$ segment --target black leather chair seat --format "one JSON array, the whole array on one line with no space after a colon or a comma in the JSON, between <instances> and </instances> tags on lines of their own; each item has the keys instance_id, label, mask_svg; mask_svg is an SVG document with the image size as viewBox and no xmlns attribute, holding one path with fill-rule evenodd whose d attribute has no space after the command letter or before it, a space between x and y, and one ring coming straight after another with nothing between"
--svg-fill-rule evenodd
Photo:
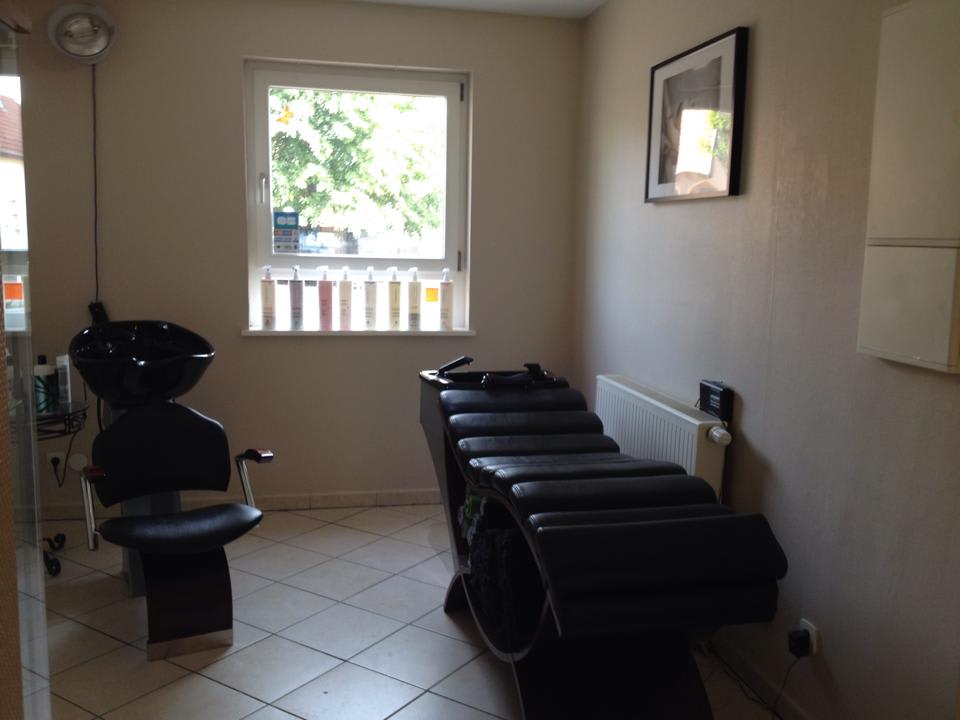
<instances>
[{"instance_id":1,"label":"black leather chair seat","mask_svg":"<svg viewBox=\"0 0 960 720\"><path fill-rule=\"evenodd\" d=\"M562 389L503 389L491 391L483 390L447 390L440 393L440 403L445 415L450 416L463 413L492 412L504 413L530 411L587 411L587 404L583 395L575 389L564 388Z\"/></svg>"},{"instance_id":2,"label":"black leather chair seat","mask_svg":"<svg viewBox=\"0 0 960 720\"><path fill-rule=\"evenodd\" d=\"M184 555L200 553L218 548L240 537L258 524L262 518L262 512L254 507L242 504L223 504L176 513L113 518L102 522L99 529L102 537L109 542L150 554L161 555Z\"/></svg>"},{"instance_id":3,"label":"black leather chair seat","mask_svg":"<svg viewBox=\"0 0 960 720\"><path fill-rule=\"evenodd\" d=\"M491 478L496 471L505 468L535 466L573 464L588 464L592 467L609 463L621 463L634 461L633 457L616 452L600 452L598 453L580 453L510 456L496 456L472 459L469 463L468 472L471 479L478 484L487 486L491 485Z\"/></svg>"},{"instance_id":4,"label":"black leather chair seat","mask_svg":"<svg viewBox=\"0 0 960 720\"><path fill-rule=\"evenodd\" d=\"M536 513L571 511L604 510L685 505L716 504L717 498L709 484L699 477L682 475L642 477L616 477L562 480L541 480L516 484L511 487L507 496L521 516L527 517Z\"/></svg>"},{"instance_id":5,"label":"black leather chair seat","mask_svg":"<svg viewBox=\"0 0 960 720\"><path fill-rule=\"evenodd\" d=\"M565 453L597 453L601 452L618 453L620 449L616 442L608 436L595 434L556 434L554 435L538 435L471 437L460 440L456 446L460 454L466 460L477 458L495 456L499 457L554 454Z\"/></svg>"},{"instance_id":6,"label":"black leather chair seat","mask_svg":"<svg viewBox=\"0 0 960 720\"><path fill-rule=\"evenodd\" d=\"M448 420L448 429L455 440L467 437L482 436L509 436L555 434L602 434L603 428L600 418L592 412L576 411L488 413L467 413L450 416Z\"/></svg>"},{"instance_id":7,"label":"black leather chair seat","mask_svg":"<svg viewBox=\"0 0 960 720\"><path fill-rule=\"evenodd\" d=\"M542 464L516 465L497 467L489 467L483 470L484 482L506 495L515 484L542 481L564 482L579 481L595 482L607 478L639 478L651 476L686 476L686 471L681 467L673 463L649 460L638 460L625 455L623 460L618 459L596 462L567 463L559 462Z\"/></svg>"}]
</instances>

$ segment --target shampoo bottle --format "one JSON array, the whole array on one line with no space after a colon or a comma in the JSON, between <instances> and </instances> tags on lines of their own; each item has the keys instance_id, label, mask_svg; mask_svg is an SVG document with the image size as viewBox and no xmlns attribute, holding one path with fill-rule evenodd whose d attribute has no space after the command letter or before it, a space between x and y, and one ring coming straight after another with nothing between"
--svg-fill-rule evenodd
<instances>
[{"instance_id":1,"label":"shampoo bottle","mask_svg":"<svg viewBox=\"0 0 960 720\"><path fill-rule=\"evenodd\" d=\"M398 271L397 267L391 267L389 270L391 274L388 286L389 314L389 329L395 331L400 329L400 304L401 284L398 278Z\"/></svg>"},{"instance_id":2,"label":"shampoo bottle","mask_svg":"<svg viewBox=\"0 0 960 720\"><path fill-rule=\"evenodd\" d=\"M261 281L262 330L271 330L275 329L275 309L276 283L271 274L271 265L264 266L265 274Z\"/></svg>"},{"instance_id":3,"label":"shampoo bottle","mask_svg":"<svg viewBox=\"0 0 960 720\"><path fill-rule=\"evenodd\" d=\"M377 323L377 283L374 278L374 270L372 266L367 267L367 278L364 283L364 299L365 303L364 307L365 325L365 330L375 330Z\"/></svg>"},{"instance_id":4,"label":"shampoo bottle","mask_svg":"<svg viewBox=\"0 0 960 720\"><path fill-rule=\"evenodd\" d=\"M329 331L333 329L333 281L328 278L328 266L323 266L319 268L321 273L321 277L318 284L320 331Z\"/></svg>"},{"instance_id":5,"label":"shampoo bottle","mask_svg":"<svg viewBox=\"0 0 960 720\"><path fill-rule=\"evenodd\" d=\"M408 284L408 331L419 331L421 328L421 284L418 277L418 267L410 268L411 278Z\"/></svg>"},{"instance_id":6,"label":"shampoo bottle","mask_svg":"<svg viewBox=\"0 0 960 720\"><path fill-rule=\"evenodd\" d=\"M351 330L352 322L352 283L349 278L349 266L343 266L342 271L342 276L338 286L340 316L339 321L339 329L342 331Z\"/></svg>"},{"instance_id":7,"label":"shampoo bottle","mask_svg":"<svg viewBox=\"0 0 960 720\"><path fill-rule=\"evenodd\" d=\"M445 268L442 272L442 277L440 285L440 330L447 331L453 330L453 283L450 279L450 270Z\"/></svg>"},{"instance_id":8,"label":"shampoo bottle","mask_svg":"<svg viewBox=\"0 0 960 720\"><path fill-rule=\"evenodd\" d=\"M293 266L293 277L289 282L290 308L290 326L291 330L303 330L303 281L299 276L299 265Z\"/></svg>"}]
</instances>

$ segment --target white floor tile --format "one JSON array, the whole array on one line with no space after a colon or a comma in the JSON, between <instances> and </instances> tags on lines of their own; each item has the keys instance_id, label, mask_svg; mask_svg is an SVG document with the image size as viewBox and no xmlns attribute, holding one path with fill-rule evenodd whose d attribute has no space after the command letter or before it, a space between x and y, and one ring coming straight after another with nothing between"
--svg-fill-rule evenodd
<instances>
[{"instance_id":1,"label":"white floor tile","mask_svg":"<svg viewBox=\"0 0 960 720\"><path fill-rule=\"evenodd\" d=\"M89 613L77 616L76 621L82 624L96 629L110 636L125 642L131 642L147 635L147 610L145 597L127 598Z\"/></svg>"},{"instance_id":2,"label":"white floor tile","mask_svg":"<svg viewBox=\"0 0 960 720\"><path fill-rule=\"evenodd\" d=\"M303 620L312 615L333 605L334 601L306 591L280 584L274 584L242 598L234 602L234 617L246 623L270 632L277 632Z\"/></svg>"},{"instance_id":3,"label":"white floor tile","mask_svg":"<svg viewBox=\"0 0 960 720\"><path fill-rule=\"evenodd\" d=\"M430 519L416 524L391 535L395 539L434 548L438 550L449 550L450 545L448 529L445 521Z\"/></svg>"},{"instance_id":4,"label":"white floor tile","mask_svg":"<svg viewBox=\"0 0 960 720\"><path fill-rule=\"evenodd\" d=\"M64 557L58 557L61 567L60 573L55 577L45 573L45 585L49 587L67 582L78 577L94 572L92 568L70 560Z\"/></svg>"},{"instance_id":5,"label":"white floor tile","mask_svg":"<svg viewBox=\"0 0 960 720\"><path fill-rule=\"evenodd\" d=\"M277 543L268 547L240 557L230 562L231 566L237 569L274 580L279 580L294 575L329 559L327 556L281 543Z\"/></svg>"},{"instance_id":6,"label":"white floor tile","mask_svg":"<svg viewBox=\"0 0 960 720\"><path fill-rule=\"evenodd\" d=\"M122 562L123 552L121 547L105 541L101 539L98 550L90 551L85 544L61 552L62 557L93 569L102 570Z\"/></svg>"},{"instance_id":7,"label":"white floor tile","mask_svg":"<svg viewBox=\"0 0 960 720\"><path fill-rule=\"evenodd\" d=\"M245 720L299 720L294 716L289 714L272 706L265 706L264 708L248 716Z\"/></svg>"},{"instance_id":8,"label":"white floor tile","mask_svg":"<svg viewBox=\"0 0 960 720\"><path fill-rule=\"evenodd\" d=\"M362 565L337 559L333 559L284 580L283 583L338 600L342 600L375 584L390 577L389 573Z\"/></svg>"},{"instance_id":9,"label":"white floor tile","mask_svg":"<svg viewBox=\"0 0 960 720\"><path fill-rule=\"evenodd\" d=\"M278 637L269 637L204 668L201 674L266 702L272 702L336 666L340 661L327 655Z\"/></svg>"},{"instance_id":10,"label":"white floor tile","mask_svg":"<svg viewBox=\"0 0 960 720\"><path fill-rule=\"evenodd\" d=\"M363 507L345 507L343 508L325 508L294 511L297 514L327 522L335 522L368 509Z\"/></svg>"},{"instance_id":11,"label":"white floor tile","mask_svg":"<svg viewBox=\"0 0 960 720\"><path fill-rule=\"evenodd\" d=\"M339 525L381 535L389 535L414 524L418 521L409 514L400 513L388 508L372 508L337 521Z\"/></svg>"},{"instance_id":12,"label":"white floor tile","mask_svg":"<svg viewBox=\"0 0 960 720\"><path fill-rule=\"evenodd\" d=\"M367 648L403 627L403 623L347 605L338 604L280 632L282 636L342 659L347 659Z\"/></svg>"},{"instance_id":13,"label":"white floor tile","mask_svg":"<svg viewBox=\"0 0 960 720\"><path fill-rule=\"evenodd\" d=\"M124 582L114 577L98 572L93 572L65 583L52 586L46 591L46 606L58 614L68 617L74 617L100 608L128 597L128 588Z\"/></svg>"},{"instance_id":14,"label":"white floor tile","mask_svg":"<svg viewBox=\"0 0 960 720\"><path fill-rule=\"evenodd\" d=\"M465 666L433 688L433 692L508 720L520 720L521 714L511 667L506 663L500 661L489 653L485 653Z\"/></svg>"},{"instance_id":15,"label":"white floor tile","mask_svg":"<svg viewBox=\"0 0 960 720\"><path fill-rule=\"evenodd\" d=\"M62 549L64 550L86 544L86 536L85 523L81 520L46 520L41 523L41 537L47 537L52 539L56 534L61 533L64 535L65 543ZM46 548L46 542L42 544Z\"/></svg>"},{"instance_id":16,"label":"white floor tile","mask_svg":"<svg viewBox=\"0 0 960 720\"><path fill-rule=\"evenodd\" d=\"M411 622L442 604L444 592L441 588L399 576L395 576L352 597L346 601L351 605L387 616L403 622Z\"/></svg>"},{"instance_id":17,"label":"white floor tile","mask_svg":"<svg viewBox=\"0 0 960 720\"><path fill-rule=\"evenodd\" d=\"M47 642L50 674L55 674L121 647L123 643L112 637L73 621L68 621L56 625L48 629Z\"/></svg>"},{"instance_id":18,"label":"white floor tile","mask_svg":"<svg viewBox=\"0 0 960 720\"><path fill-rule=\"evenodd\" d=\"M391 538L384 538L346 554L342 559L358 563L384 571L392 573L398 573L414 566L436 554L435 549L404 542Z\"/></svg>"},{"instance_id":19,"label":"white floor tile","mask_svg":"<svg viewBox=\"0 0 960 720\"><path fill-rule=\"evenodd\" d=\"M323 521L296 513L279 511L265 513L260 524L252 530L250 534L263 538L275 541L282 541L318 528L324 525Z\"/></svg>"},{"instance_id":20,"label":"white floor tile","mask_svg":"<svg viewBox=\"0 0 960 720\"><path fill-rule=\"evenodd\" d=\"M82 709L52 694L47 689L24 697L24 720L91 720L94 716Z\"/></svg>"},{"instance_id":21,"label":"white floor tile","mask_svg":"<svg viewBox=\"0 0 960 720\"><path fill-rule=\"evenodd\" d=\"M67 700L97 715L102 715L171 682L184 675L187 671L166 661L148 662L144 652L129 646L125 646L52 677L53 691Z\"/></svg>"},{"instance_id":22,"label":"white floor tile","mask_svg":"<svg viewBox=\"0 0 960 720\"><path fill-rule=\"evenodd\" d=\"M248 533L228 544L224 548L228 561L232 561L238 558L252 553L258 550L261 550L274 544L274 542Z\"/></svg>"},{"instance_id":23,"label":"white floor tile","mask_svg":"<svg viewBox=\"0 0 960 720\"><path fill-rule=\"evenodd\" d=\"M444 552L430 558L419 564L404 571L402 575L409 578L436 585L445 588L449 586L454 570L452 555L448 552Z\"/></svg>"},{"instance_id":24,"label":"white floor tile","mask_svg":"<svg viewBox=\"0 0 960 720\"><path fill-rule=\"evenodd\" d=\"M431 630L455 639L470 643L479 647L483 647L483 640L476 627L472 614L467 610L458 611L448 615L441 606L414 622L414 625Z\"/></svg>"},{"instance_id":25,"label":"white floor tile","mask_svg":"<svg viewBox=\"0 0 960 720\"><path fill-rule=\"evenodd\" d=\"M294 546L326 555L337 557L363 546L380 539L381 536L336 525L328 525L324 527L293 538L288 542Z\"/></svg>"},{"instance_id":26,"label":"white floor tile","mask_svg":"<svg viewBox=\"0 0 960 720\"><path fill-rule=\"evenodd\" d=\"M196 671L257 642L267 637L268 633L256 627L234 620L233 627L233 645L226 647L215 648L185 655L169 658L169 661L186 668Z\"/></svg>"},{"instance_id":27,"label":"white floor tile","mask_svg":"<svg viewBox=\"0 0 960 720\"><path fill-rule=\"evenodd\" d=\"M259 576L244 572L235 568L229 568L232 596L234 600L250 594L271 584L273 581Z\"/></svg>"},{"instance_id":28,"label":"white floor tile","mask_svg":"<svg viewBox=\"0 0 960 720\"><path fill-rule=\"evenodd\" d=\"M193 720L239 720L262 707L262 702L198 675L191 674L146 695L133 702L107 714L104 720Z\"/></svg>"},{"instance_id":29,"label":"white floor tile","mask_svg":"<svg viewBox=\"0 0 960 720\"><path fill-rule=\"evenodd\" d=\"M382 720L416 697L421 691L415 687L348 663L345 663L277 701L275 705L307 720Z\"/></svg>"},{"instance_id":30,"label":"white floor tile","mask_svg":"<svg viewBox=\"0 0 960 720\"><path fill-rule=\"evenodd\" d=\"M390 720L495 720L494 716L453 701L430 693L426 693L391 717Z\"/></svg>"},{"instance_id":31,"label":"white floor tile","mask_svg":"<svg viewBox=\"0 0 960 720\"><path fill-rule=\"evenodd\" d=\"M351 662L425 689L430 687L454 672L482 652L479 648L414 626L407 626L354 657Z\"/></svg>"}]
</instances>

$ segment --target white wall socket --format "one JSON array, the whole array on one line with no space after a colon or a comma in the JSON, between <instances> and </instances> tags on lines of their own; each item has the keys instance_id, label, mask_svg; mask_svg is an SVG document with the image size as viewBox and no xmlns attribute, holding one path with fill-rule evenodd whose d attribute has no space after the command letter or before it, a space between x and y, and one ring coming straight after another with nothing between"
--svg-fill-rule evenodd
<instances>
[{"instance_id":1,"label":"white wall socket","mask_svg":"<svg viewBox=\"0 0 960 720\"><path fill-rule=\"evenodd\" d=\"M818 654L820 650L820 637L818 628L809 620L801 618L798 624L798 630L807 630L810 636L811 657Z\"/></svg>"},{"instance_id":2,"label":"white wall socket","mask_svg":"<svg viewBox=\"0 0 960 720\"><path fill-rule=\"evenodd\" d=\"M81 472L89 463L88 457L84 454L80 453L74 453L70 455L69 462L69 466L73 471Z\"/></svg>"}]
</instances>

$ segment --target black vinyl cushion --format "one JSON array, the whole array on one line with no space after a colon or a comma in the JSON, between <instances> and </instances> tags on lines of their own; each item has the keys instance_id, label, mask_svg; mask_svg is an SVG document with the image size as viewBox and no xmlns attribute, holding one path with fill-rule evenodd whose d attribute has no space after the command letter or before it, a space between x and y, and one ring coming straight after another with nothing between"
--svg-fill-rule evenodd
<instances>
[{"instance_id":1,"label":"black vinyl cushion","mask_svg":"<svg viewBox=\"0 0 960 720\"><path fill-rule=\"evenodd\" d=\"M580 480L591 482L606 478L627 477L634 478L652 476L685 476L687 471L674 463L650 460L639 460L623 455L623 459L596 462L566 463L561 462L540 464L516 465L492 468L482 471L489 479L489 484L506 495L515 484L539 481L563 481Z\"/></svg>"},{"instance_id":2,"label":"black vinyl cushion","mask_svg":"<svg viewBox=\"0 0 960 720\"><path fill-rule=\"evenodd\" d=\"M118 502L155 493L188 490L205 490L226 491L231 473L231 463L226 433L219 423L188 407L172 403L137 406L126 411L95 437L93 445L93 464L104 469L106 475L94 483L99 500L108 507Z\"/></svg>"},{"instance_id":3,"label":"black vinyl cushion","mask_svg":"<svg viewBox=\"0 0 960 720\"><path fill-rule=\"evenodd\" d=\"M700 504L647 508L633 508L542 513L531 515L527 520L527 525L534 533L541 528L582 525L595 525L640 522L659 520L716 516L733 514L732 510L726 506L718 504Z\"/></svg>"},{"instance_id":4,"label":"black vinyl cushion","mask_svg":"<svg viewBox=\"0 0 960 720\"><path fill-rule=\"evenodd\" d=\"M584 397L578 390L567 388L560 389L538 389L528 390L522 389L478 390L447 390L440 393L441 408L446 416L464 413L492 412L551 411L584 411L588 408Z\"/></svg>"},{"instance_id":5,"label":"black vinyl cushion","mask_svg":"<svg viewBox=\"0 0 960 720\"><path fill-rule=\"evenodd\" d=\"M240 537L260 523L263 512L253 507L242 504L222 504L177 513L113 518L102 522L99 529L103 538L112 543L148 554L165 555L185 555L205 552L222 546Z\"/></svg>"},{"instance_id":6,"label":"black vinyl cushion","mask_svg":"<svg viewBox=\"0 0 960 720\"><path fill-rule=\"evenodd\" d=\"M616 452L601 452L597 453L582 453L506 456L496 456L472 459L469 463L468 472L471 478L479 484L489 486L494 473L503 468L569 464L574 463L589 464L593 467L601 464L633 461L632 457Z\"/></svg>"},{"instance_id":7,"label":"black vinyl cushion","mask_svg":"<svg viewBox=\"0 0 960 720\"><path fill-rule=\"evenodd\" d=\"M499 457L569 453L618 453L620 449L616 442L608 436L595 434L556 434L554 435L538 435L471 437L460 440L457 444L457 449L462 457L467 460L478 458L495 456Z\"/></svg>"},{"instance_id":8,"label":"black vinyl cushion","mask_svg":"<svg viewBox=\"0 0 960 720\"><path fill-rule=\"evenodd\" d=\"M552 434L581 434L585 433L602 434L603 428L600 418L592 412L578 411L542 411L544 412L486 413L464 413L451 416L448 420L449 430L454 439L478 436L506 436Z\"/></svg>"},{"instance_id":9,"label":"black vinyl cushion","mask_svg":"<svg viewBox=\"0 0 960 720\"><path fill-rule=\"evenodd\" d=\"M695 476L668 475L644 477L614 477L589 479L543 480L515 484L510 489L508 497L521 516L525 517L535 513L653 507L684 505L715 504L717 500L715 493L707 482Z\"/></svg>"}]
</instances>

